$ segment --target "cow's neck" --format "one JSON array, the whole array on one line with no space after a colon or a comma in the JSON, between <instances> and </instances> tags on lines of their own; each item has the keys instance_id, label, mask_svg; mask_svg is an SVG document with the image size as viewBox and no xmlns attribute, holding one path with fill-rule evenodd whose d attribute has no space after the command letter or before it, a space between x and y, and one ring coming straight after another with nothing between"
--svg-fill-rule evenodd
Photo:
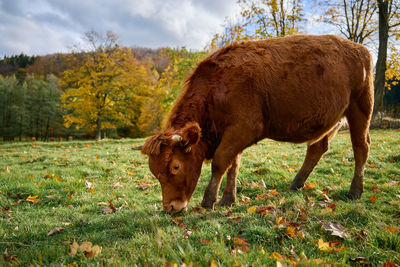
<instances>
[{"instance_id":1,"label":"cow's neck","mask_svg":"<svg viewBox=\"0 0 400 267\"><path fill-rule=\"evenodd\" d=\"M206 129L208 113L206 105L206 95L208 94L207 90L197 90L192 87L189 87L183 96L178 99L171 112L168 119L164 129L171 129L179 131L181 129L188 123L197 122L202 130L202 137L201 141L197 144L195 150L201 155L206 158L208 144L205 139L207 134L204 134L209 131Z\"/></svg>"}]
</instances>

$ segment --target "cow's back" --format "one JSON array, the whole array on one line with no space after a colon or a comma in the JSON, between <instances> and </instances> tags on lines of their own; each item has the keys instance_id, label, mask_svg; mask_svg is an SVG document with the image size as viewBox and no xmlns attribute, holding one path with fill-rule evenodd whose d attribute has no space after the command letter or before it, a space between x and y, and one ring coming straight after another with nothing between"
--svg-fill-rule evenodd
<instances>
[{"instance_id":1,"label":"cow's back","mask_svg":"<svg viewBox=\"0 0 400 267\"><path fill-rule=\"evenodd\" d=\"M294 35L289 37L237 44L224 48L207 58L199 66L209 66L207 78L201 80L208 83L209 97L213 100L210 109L210 119L217 125L225 126L236 123L242 123L244 127L252 127L256 139L267 137L280 141L301 142L316 139L331 128L342 116L348 105L352 95L359 94L366 77L366 71L370 66L370 55L364 47L339 37L331 36Z\"/></svg>"}]
</instances>

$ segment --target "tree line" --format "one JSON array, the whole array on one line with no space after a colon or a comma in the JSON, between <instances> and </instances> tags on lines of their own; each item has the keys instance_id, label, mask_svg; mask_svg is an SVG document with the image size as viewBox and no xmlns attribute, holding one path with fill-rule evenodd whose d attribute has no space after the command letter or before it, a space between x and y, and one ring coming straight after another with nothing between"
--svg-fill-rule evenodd
<instances>
[{"instance_id":1,"label":"tree line","mask_svg":"<svg viewBox=\"0 0 400 267\"><path fill-rule=\"evenodd\" d=\"M106 136L117 137L136 137L148 135L159 130L165 117L178 95L185 78L197 63L205 56L206 52L191 52L184 48L176 49L161 49L156 52L143 49L131 49L120 46L116 35L109 31L104 35L96 32L87 32L84 39L91 49L87 50L78 49L69 54L39 57L23 67L17 64L13 75L4 76L0 75L0 138L7 140L30 138L49 140L55 137L70 137L87 138L94 137L98 140ZM9 60L5 60L1 63L9 64Z\"/></svg>"},{"instance_id":2,"label":"tree line","mask_svg":"<svg viewBox=\"0 0 400 267\"><path fill-rule=\"evenodd\" d=\"M314 0L313 6L305 7L303 0L237 0L240 7L240 20L227 18L224 31L215 35L211 41L207 51L193 52L184 48L176 49L163 48L155 51L150 49L134 49L123 47L114 33L110 31L104 34L92 31L84 34L85 48L75 48L70 54L58 54L39 57L30 57L22 54L0 60L0 137L4 140L21 139L25 137L48 140L54 137L62 137L73 136L81 138L94 137L98 140L105 136L120 137L136 137L149 135L159 130L167 114L178 95L186 77L201 59L211 52L222 46L235 42L284 36L303 32L311 11L316 22L334 26L340 34L346 38L365 45L377 53L375 84L375 114L379 111L397 110L399 101L400 54L399 50L400 30L400 0L342 0L338 1Z\"/></svg>"}]
</instances>

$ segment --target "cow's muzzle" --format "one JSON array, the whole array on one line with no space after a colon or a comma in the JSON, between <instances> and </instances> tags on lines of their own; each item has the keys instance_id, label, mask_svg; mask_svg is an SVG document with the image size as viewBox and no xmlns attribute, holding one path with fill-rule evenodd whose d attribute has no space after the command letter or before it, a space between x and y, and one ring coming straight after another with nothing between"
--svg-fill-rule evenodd
<instances>
[{"instance_id":1,"label":"cow's muzzle","mask_svg":"<svg viewBox=\"0 0 400 267\"><path fill-rule=\"evenodd\" d=\"M183 211L187 211L188 202L186 201L177 200L173 200L168 204L163 206L165 212L170 213L175 213Z\"/></svg>"}]
</instances>

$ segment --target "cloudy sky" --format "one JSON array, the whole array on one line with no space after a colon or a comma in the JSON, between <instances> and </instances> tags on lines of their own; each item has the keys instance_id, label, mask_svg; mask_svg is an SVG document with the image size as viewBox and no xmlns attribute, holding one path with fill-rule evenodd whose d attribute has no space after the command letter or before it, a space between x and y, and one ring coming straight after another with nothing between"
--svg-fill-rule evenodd
<instances>
[{"instance_id":1,"label":"cloudy sky","mask_svg":"<svg viewBox=\"0 0 400 267\"><path fill-rule=\"evenodd\" d=\"M119 36L123 46L138 46L155 48L168 46L172 47L185 46L191 49L203 49L215 33L221 32L225 17L237 17L238 7L235 0L0 0L0 56L24 53L30 55L41 55L49 53L70 51L70 47L81 42L82 33L92 30L103 33L110 29ZM310 29L315 29L314 26L309 25Z\"/></svg>"}]
</instances>

